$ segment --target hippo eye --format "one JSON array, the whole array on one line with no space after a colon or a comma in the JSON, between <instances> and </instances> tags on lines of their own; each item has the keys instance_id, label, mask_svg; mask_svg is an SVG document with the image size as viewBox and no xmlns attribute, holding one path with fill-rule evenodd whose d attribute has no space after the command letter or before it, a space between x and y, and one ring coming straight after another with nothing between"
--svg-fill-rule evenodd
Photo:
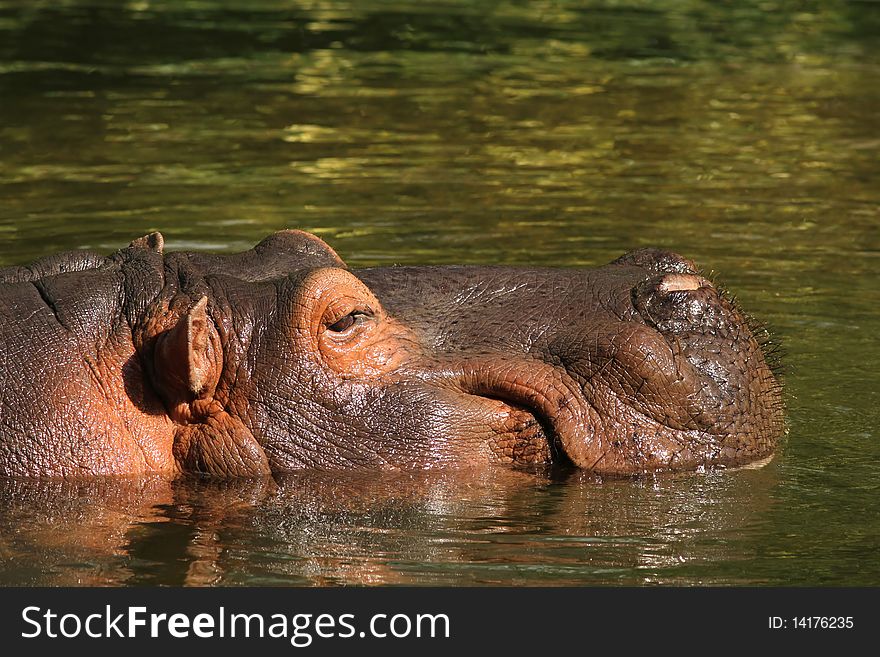
<instances>
[{"instance_id":1,"label":"hippo eye","mask_svg":"<svg viewBox=\"0 0 880 657\"><path fill-rule=\"evenodd\" d=\"M353 311L340 319L334 323L327 326L327 330L334 332L343 332L349 329L363 317L367 314L361 311Z\"/></svg>"}]
</instances>

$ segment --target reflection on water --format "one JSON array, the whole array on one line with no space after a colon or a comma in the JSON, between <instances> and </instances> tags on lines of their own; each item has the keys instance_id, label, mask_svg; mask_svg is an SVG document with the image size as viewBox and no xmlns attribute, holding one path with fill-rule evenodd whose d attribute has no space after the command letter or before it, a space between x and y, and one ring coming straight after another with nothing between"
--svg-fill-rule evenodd
<instances>
[{"instance_id":1,"label":"reflection on water","mask_svg":"<svg viewBox=\"0 0 880 657\"><path fill-rule=\"evenodd\" d=\"M309 473L272 480L213 481L111 478L89 483L3 482L0 486L4 566L0 574L8 583L27 584L332 584L654 583L683 581L704 575L709 581L766 582L744 567L755 556L742 546L742 538L762 529L772 508L777 470L770 468L732 473L600 482L577 473L553 476L504 470L398 474L379 477L349 474ZM700 574L720 562L737 565L733 573Z\"/></svg>"},{"instance_id":2,"label":"reflection on water","mask_svg":"<svg viewBox=\"0 0 880 657\"><path fill-rule=\"evenodd\" d=\"M330 241L350 264L501 263L571 266L598 264L645 244L673 248L714 269L754 315L768 322L785 345L790 432L780 456L764 469L599 483L579 476L425 475L365 482L351 477L295 477L275 484L112 480L79 484L4 482L0 485L0 583L731 583L878 584L880 535L879 288L880 13L872 2L521 2L281 1L72 0L65 3L1 0L0 13L0 266L71 248L114 249L151 230L163 230L171 249L238 251L283 226L311 229Z\"/></svg>"},{"instance_id":3,"label":"reflection on water","mask_svg":"<svg viewBox=\"0 0 880 657\"><path fill-rule=\"evenodd\" d=\"M494 584L804 584L854 578L875 582L879 570L876 560L861 561L856 572L849 556L870 553L869 524L835 537L834 554L829 556L828 535L822 531L804 532L791 510L780 469L775 462L761 469L600 481L580 473L525 473L503 470L375 475L303 473L272 480L217 481L110 478L85 483L0 481L0 582L17 585L157 584L185 585Z\"/></svg>"}]
</instances>

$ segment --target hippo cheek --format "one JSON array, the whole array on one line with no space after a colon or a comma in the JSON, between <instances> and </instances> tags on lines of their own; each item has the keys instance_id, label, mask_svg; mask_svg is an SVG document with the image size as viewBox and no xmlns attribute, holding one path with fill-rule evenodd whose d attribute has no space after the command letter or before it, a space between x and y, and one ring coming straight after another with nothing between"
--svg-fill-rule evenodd
<instances>
[{"instance_id":1,"label":"hippo cheek","mask_svg":"<svg viewBox=\"0 0 880 657\"><path fill-rule=\"evenodd\" d=\"M536 359L506 356L498 354L471 359L450 368L431 367L419 377L431 385L454 389L453 394L465 393L460 411L471 416L474 425L481 424L483 433L488 430L488 444L496 460L520 463L543 463L567 458L582 468L592 468L602 458L605 447L601 440L603 424L596 410L586 399L579 384L559 368Z\"/></svg>"},{"instance_id":2,"label":"hippo cheek","mask_svg":"<svg viewBox=\"0 0 880 657\"><path fill-rule=\"evenodd\" d=\"M725 435L717 435L708 413L699 403L700 380L687 361L677 357L656 330L634 324L605 341L597 340L591 352L567 360L565 367L535 360L476 362L462 370L457 381L462 391L498 406L488 423L493 432L493 448L513 462L569 461L580 468L604 474L629 474L714 463L725 448Z\"/></svg>"},{"instance_id":3,"label":"hippo cheek","mask_svg":"<svg viewBox=\"0 0 880 657\"><path fill-rule=\"evenodd\" d=\"M496 417L505 419L491 424L495 433L494 444L504 447L504 455L523 463L525 454L536 460L568 461L583 469L609 474L638 472L673 467L690 447L688 440L695 432L673 428L640 410L605 382L587 381L555 366L540 362L501 365L497 363L478 365L461 374L460 387L470 394L494 401L500 405Z\"/></svg>"}]
</instances>

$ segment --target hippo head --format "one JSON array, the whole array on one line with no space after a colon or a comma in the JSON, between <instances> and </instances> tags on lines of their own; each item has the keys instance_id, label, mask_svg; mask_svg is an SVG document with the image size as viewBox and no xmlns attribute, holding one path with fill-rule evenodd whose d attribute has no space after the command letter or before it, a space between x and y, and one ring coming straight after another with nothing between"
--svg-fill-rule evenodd
<instances>
[{"instance_id":1,"label":"hippo head","mask_svg":"<svg viewBox=\"0 0 880 657\"><path fill-rule=\"evenodd\" d=\"M252 474L308 468L417 468L497 463L522 464L569 463L599 473L618 474L743 463L768 456L784 428L780 387L743 315L690 261L666 251L640 250L593 270L486 267L398 267L349 270L332 249L316 237L298 231L282 231L244 253L226 256L182 253L164 255L165 291L146 309L134 332L139 356L175 427L173 453L181 470L223 474Z\"/></svg>"}]
</instances>

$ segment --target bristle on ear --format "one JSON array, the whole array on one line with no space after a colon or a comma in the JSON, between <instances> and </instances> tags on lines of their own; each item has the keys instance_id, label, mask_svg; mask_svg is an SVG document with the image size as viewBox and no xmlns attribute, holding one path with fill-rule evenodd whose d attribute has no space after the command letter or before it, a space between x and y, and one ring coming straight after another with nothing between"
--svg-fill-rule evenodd
<instances>
[{"instance_id":1,"label":"bristle on ear","mask_svg":"<svg viewBox=\"0 0 880 657\"><path fill-rule=\"evenodd\" d=\"M186 316L187 342L187 354L189 370L189 388L197 396L205 390L211 367L211 359L209 354L210 344L207 311L207 296L202 296L200 300L188 311Z\"/></svg>"}]
</instances>

